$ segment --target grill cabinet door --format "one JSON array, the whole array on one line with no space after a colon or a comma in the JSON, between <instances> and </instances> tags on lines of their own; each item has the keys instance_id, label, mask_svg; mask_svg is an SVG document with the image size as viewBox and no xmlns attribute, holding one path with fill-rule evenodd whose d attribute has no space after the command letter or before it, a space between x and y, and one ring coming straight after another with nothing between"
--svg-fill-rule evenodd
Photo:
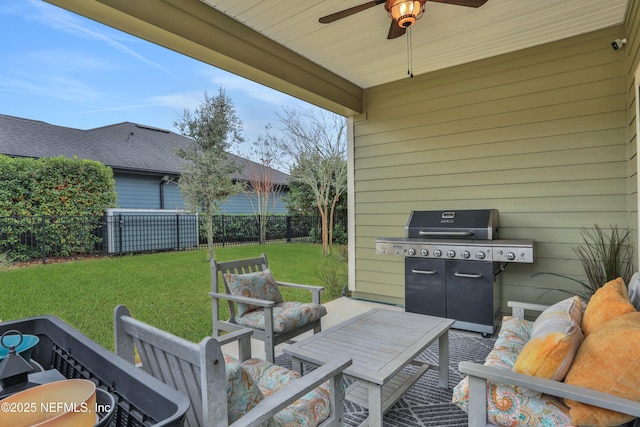
<instances>
[{"instance_id":1,"label":"grill cabinet door","mask_svg":"<svg viewBox=\"0 0 640 427\"><path fill-rule=\"evenodd\" d=\"M470 261L448 261L446 277L447 289L447 317L463 322L467 322L484 325L493 325L494 303L494 287L493 266L492 262Z\"/></svg>"},{"instance_id":2,"label":"grill cabinet door","mask_svg":"<svg viewBox=\"0 0 640 427\"><path fill-rule=\"evenodd\" d=\"M447 317L446 300L447 300L445 278L445 260L437 259L428 259L405 257L405 311L409 312L441 317Z\"/></svg>"}]
</instances>

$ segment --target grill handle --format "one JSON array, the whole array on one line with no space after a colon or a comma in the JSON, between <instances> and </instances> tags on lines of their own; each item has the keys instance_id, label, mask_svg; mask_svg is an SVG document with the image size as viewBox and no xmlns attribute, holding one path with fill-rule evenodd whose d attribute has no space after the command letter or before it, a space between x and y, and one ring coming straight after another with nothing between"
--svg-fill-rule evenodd
<instances>
[{"instance_id":1,"label":"grill handle","mask_svg":"<svg viewBox=\"0 0 640 427\"><path fill-rule=\"evenodd\" d=\"M474 232L470 231L420 231L417 233L421 236L444 237L468 237L473 236Z\"/></svg>"},{"instance_id":2,"label":"grill handle","mask_svg":"<svg viewBox=\"0 0 640 427\"><path fill-rule=\"evenodd\" d=\"M473 274L456 272L453 274L457 277L466 278L479 279L483 277L483 275L481 274Z\"/></svg>"},{"instance_id":3,"label":"grill handle","mask_svg":"<svg viewBox=\"0 0 640 427\"><path fill-rule=\"evenodd\" d=\"M433 275L437 273L437 271L435 270L424 270L412 269L411 272L416 274L420 274Z\"/></svg>"}]
</instances>

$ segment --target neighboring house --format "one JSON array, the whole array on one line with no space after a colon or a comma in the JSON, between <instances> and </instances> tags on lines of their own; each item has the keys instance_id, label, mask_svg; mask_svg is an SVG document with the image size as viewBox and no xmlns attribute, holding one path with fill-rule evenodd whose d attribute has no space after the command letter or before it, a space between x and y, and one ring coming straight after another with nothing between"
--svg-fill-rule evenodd
<instances>
[{"instance_id":1,"label":"neighboring house","mask_svg":"<svg viewBox=\"0 0 640 427\"><path fill-rule=\"evenodd\" d=\"M167 130L128 122L85 130L58 126L39 121L0 114L0 153L10 156L38 158L62 156L96 160L112 168L114 173L118 207L142 209L184 209L185 203L175 180L179 177L182 160L175 155L175 148L190 143L188 138ZM247 194L239 194L228 199L221 207L222 213L251 214L253 210ZM242 168L232 179L244 182L249 180L249 169L253 167L263 167L243 158L231 155ZM286 187L289 175L273 169L275 181ZM273 212L282 213L287 211L281 196ZM167 181L166 176L175 179Z\"/></svg>"},{"instance_id":2,"label":"neighboring house","mask_svg":"<svg viewBox=\"0 0 640 427\"><path fill-rule=\"evenodd\" d=\"M410 210L470 209L493 208L500 210L500 238L530 238L536 241L536 263L508 266L502 275L502 309L507 312L506 299L545 303L564 298L565 292L544 292L550 289L576 290L574 283L545 273L585 277L572 247L581 242L580 228L612 224L633 229L635 255L638 251L639 183L640 0L573 0L551 1L489 0L477 10L428 0L427 10L411 31L412 46L405 38L386 40L390 22L382 3L330 24L320 24L317 18L363 3L359 0L328 0L291 7L288 1L266 0L240 8L235 1L191 0L147 0L144 7L121 1L46 0L77 13L307 101L349 118L349 287L354 297L402 304L404 300L404 258L376 255L375 240L378 236L402 236ZM406 76L407 49L412 47L413 79ZM613 50L612 41L625 39L626 46Z\"/></svg>"}]
</instances>

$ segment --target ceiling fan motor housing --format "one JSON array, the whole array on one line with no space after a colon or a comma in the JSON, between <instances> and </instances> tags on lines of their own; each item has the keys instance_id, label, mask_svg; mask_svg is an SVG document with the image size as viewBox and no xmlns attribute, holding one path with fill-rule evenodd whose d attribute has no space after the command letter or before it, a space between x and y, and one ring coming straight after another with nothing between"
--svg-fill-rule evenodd
<instances>
[{"instance_id":1,"label":"ceiling fan motor housing","mask_svg":"<svg viewBox=\"0 0 640 427\"><path fill-rule=\"evenodd\" d=\"M400 27L406 28L414 24L416 20L420 18L424 12L426 0L387 0L385 3L385 7L390 17L396 21Z\"/></svg>"}]
</instances>

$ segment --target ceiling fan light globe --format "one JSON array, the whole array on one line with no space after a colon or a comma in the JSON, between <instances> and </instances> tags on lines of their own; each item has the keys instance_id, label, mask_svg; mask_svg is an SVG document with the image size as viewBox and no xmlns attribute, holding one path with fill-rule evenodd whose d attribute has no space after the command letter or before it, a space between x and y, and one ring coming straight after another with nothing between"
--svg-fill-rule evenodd
<instances>
[{"instance_id":1,"label":"ceiling fan light globe","mask_svg":"<svg viewBox=\"0 0 640 427\"><path fill-rule=\"evenodd\" d=\"M398 25L405 28L414 24L417 19L420 19L424 12L426 0L387 0L385 4L385 8L391 18L398 22Z\"/></svg>"}]
</instances>

